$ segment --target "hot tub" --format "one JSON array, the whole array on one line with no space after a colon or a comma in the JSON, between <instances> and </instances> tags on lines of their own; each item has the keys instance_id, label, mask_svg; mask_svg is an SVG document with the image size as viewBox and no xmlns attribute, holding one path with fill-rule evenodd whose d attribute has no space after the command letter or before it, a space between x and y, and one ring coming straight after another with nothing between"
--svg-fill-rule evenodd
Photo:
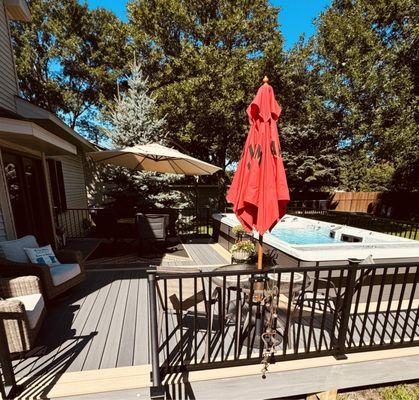
<instances>
[{"instance_id":1,"label":"hot tub","mask_svg":"<svg viewBox=\"0 0 419 400\"><path fill-rule=\"evenodd\" d=\"M419 242L404 238L362 229L289 215L285 215L270 233L266 233L263 238L265 253L269 252L275 256L278 264L288 267L297 266L336 265L346 265L349 258L365 259L369 257L376 263L413 262L419 260ZM216 229L218 242L224 247L229 250L235 239L230 229L239 223L234 213L220 214L213 214ZM252 232L253 237L258 238L257 232Z\"/></svg>"}]
</instances>

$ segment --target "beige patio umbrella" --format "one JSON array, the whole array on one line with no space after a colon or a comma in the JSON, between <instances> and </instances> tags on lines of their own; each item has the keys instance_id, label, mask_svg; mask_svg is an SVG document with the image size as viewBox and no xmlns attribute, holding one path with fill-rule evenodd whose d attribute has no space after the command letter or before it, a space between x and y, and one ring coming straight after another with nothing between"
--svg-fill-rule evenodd
<instances>
[{"instance_id":1,"label":"beige patio umbrella","mask_svg":"<svg viewBox=\"0 0 419 400\"><path fill-rule=\"evenodd\" d=\"M210 175L221 169L221 168L190 156L168 147L163 146L157 143L142 145L137 145L120 149L112 150L107 150L88 153L91 158L94 162L120 166L139 171L153 171L163 173L168 173L190 175Z\"/></svg>"}]
</instances>

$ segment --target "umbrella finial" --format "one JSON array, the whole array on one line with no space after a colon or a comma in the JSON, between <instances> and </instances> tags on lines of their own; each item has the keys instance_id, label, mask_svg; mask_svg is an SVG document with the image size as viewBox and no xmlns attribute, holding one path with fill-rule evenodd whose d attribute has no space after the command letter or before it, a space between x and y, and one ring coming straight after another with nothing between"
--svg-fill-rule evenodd
<instances>
[{"instance_id":1,"label":"umbrella finial","mask_svg":"<svg viewBox=\"0 0 419 400\"><path fill-rule=\"evenodd\" d=\"M268 84L269 78L265 75L263 79L263 83L266 84Z\"/></svg>"}]
</instances>

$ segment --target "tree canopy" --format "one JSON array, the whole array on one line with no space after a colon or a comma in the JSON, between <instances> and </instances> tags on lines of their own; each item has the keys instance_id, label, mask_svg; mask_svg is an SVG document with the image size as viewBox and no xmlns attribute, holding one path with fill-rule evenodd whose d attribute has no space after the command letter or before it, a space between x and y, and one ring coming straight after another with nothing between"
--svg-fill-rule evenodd
<instances>
[{"instance_id":1,"label":"tree canopy","mask_svg":"<svg viewBox=\"0 0 419 400\"><path fill-rule=\"evenodd\" d=\"M71 127L96 140L98 132L95 119L99 110L103 108L107 100L113 99L116 87L114 82L125 68L129 47L125 25L111 12L103 8L89 10L86 4L81 4L74 0L30 0L31 21L27 22L12 22L12 36L21 95L29 101L58 115Z\"/></svg>"},{"instance_id":2,"label":"tree canopy","mask_svg":"<svg viewBox=\"0 0 419 400\"><path fill-rule=\"evenodd\" d=\"M365 165L364 171L375 169L375 176L382 170L380 189L398 189L417 190L419 185L419 138L417 125L418 91L418 12L417 2L413 0L335 0L332 4L317 20L318 31L315 50L328 107L334 116L334 124L338 131L341 142L341 153L345 155L346 164L350 167L354 164ZM349 189L363 187L367 189L376 189L373 176L370 183L371 173L359 176L355 167L353 176L346 174L346 184ZM398 176L404 176L404 180L394 179ZM389 174L389 168L393 168L394 172Z\"/></svg>"},{"instance_id":3,"label":"tree canopy","mask_svg":"<svg viewBox=\"0 0 419 400\"><path fill-rule=\"evenodd\" d=\"M124 23L106 9L90 9L74 0L30 0L32 19L29 23L14 22L12 32L18 73L22 95L29 100L55 113L84 135L98 136L98 113L109 115L119 79L122 95L131 91L122 76L129 72L128 64L134 52L140 62L154 106L157 120L164 118L166 143L223 168L223 172L212 180L220 184L220 200L222 200L232 171L240 155L249 128L245 110L256 92L264 75L268 75L283 110L279 123L280 139L291 190L417 190L419 186L419 136L417 126L418 90L418 15L416 2L412 0L336 0L317 18L317 33L309 41L303 37L292 49L284 50L277 9L268 0L200 1L172 0L133 0L127 5L128 22Z\"/></svg>"}]
</instances>

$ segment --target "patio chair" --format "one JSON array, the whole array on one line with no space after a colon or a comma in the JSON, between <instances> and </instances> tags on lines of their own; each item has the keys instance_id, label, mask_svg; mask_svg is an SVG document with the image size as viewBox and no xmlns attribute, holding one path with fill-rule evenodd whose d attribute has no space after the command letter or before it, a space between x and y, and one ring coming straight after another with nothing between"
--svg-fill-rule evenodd
<instances>
[{"instance_id":1,"label":"patio chair","mask_svg":"<svg viewBox=\"0 0 419 400\"><path fill-rule=\"evenodd\" d=\"M4 323L5 331L10 352L14 358L31 349L34 343L45 316L45 305L41 290L41 283L39 278L35 276L24 276L13 278L0 278L0 323Z\"/></svg>"},{"instance_id":2,"label":"patio chair","mask_svg":"<svg viewBox=\"0 0 419 400\"><path fill-rule=\"evenodd\" d=\"M163 320L165 313L176 315L177 327L181 325L186 313L196 309L198 315L205 317L207 328L212 330L214 319L214 305L218 303L218 315L221 315L221 291L220 287L215 286L210 295L209 290L209 283L208 278L201 276L197 281L195 294L194 289L194 278L182 278L182 297L180 294L178 280L174 279L166 279L166 285L167 293L165 294L163 281L161 279L157 285L157 291L161 310L158 324L159 338L162 336ZM202 272L200 269L187 267L172 267L156 266L157 273L168 273L172 274L193 273L199 276ZM164 301L167 297L167 303Z\"/></svg>"},{"instance_id":3,"label":"patio chair","mask_svg":"<svg viewBox=\"0 0 419 400\"><path fill-rule=\"evenodd\" d=\"M150 242L159 241L165 241L167 236L167 230L169 223L169 214L150 214L136 213L136 219L138 230L139 240L142 242L152 241Z\"/></svg>"},{"instance_id":4,"label":"patio chair","mask_svg":"<svg viewBox=\"0 0 419 400\"><path fill-rule=\"evenodd\" d=\"M338 289L331 279L329 280L320 277L316 278L312 278L312 284L306 289L301 291L293 306L295 311L291 317L293 325L297 320L298 310L305 307L311 312L304 318L308 318L311 326L316 326L320 321L315 319L318 318L317 312L329 314L329 317L333 315L333 320L335 324L339 324L342 318L346 290L345 286ZM372 268L358 271L355 284L353 288L352 298L361 290L364 283L370 276ZM328 328L332 341L335 340L335 326L330 325ZM367 258L362 264L374 264L372 258Z\"/></svg>"},{"instance_id":5,"label":"patio chair","mask_svg":"<svg viewBox=\"0 0 419 400\"><path fill-rule=\"evenodd\" d=\"M85 275L82 255L79 251L60 250L55 252L56 257L61 264L54 266L49 266L45 264L40 264L30 263L26 254L23 248L30 248L39 247L37 242L34 236L29 235L13 241L1 242L0 247L3 251L2 257L0 257L0 276L5 277L26 276L30 275L37 276L41 280L42 292L47 300L51 300L80 283L85 279ZM7 254L4 250L7 249Z\"/></svg>"},{"instance_id":6,"label":"patio chair","mask_svg":"<svg viewBox=\"0 0 419 400\"><path fill-rule=\"evenodd\" d=\"M314 307L315 310L333 312L338 312L338 318L342 309L345 295L345 286L339 291L336 287L333 281L318 277L317 279L313 278L311 279L312 284L306 289L301 291L297 299L296 303L302 306ZM372 267L367 269L358 271L356 281L353 292L354 296L360 289L361 291L364 282L370 275L372 271ZM371 256L367 256L359 265L363 265L374 264L374 260ZM316 293L313 292L316 287ZM313 289L309 290L311 286Z\"/></svg>"}]
</instances>

